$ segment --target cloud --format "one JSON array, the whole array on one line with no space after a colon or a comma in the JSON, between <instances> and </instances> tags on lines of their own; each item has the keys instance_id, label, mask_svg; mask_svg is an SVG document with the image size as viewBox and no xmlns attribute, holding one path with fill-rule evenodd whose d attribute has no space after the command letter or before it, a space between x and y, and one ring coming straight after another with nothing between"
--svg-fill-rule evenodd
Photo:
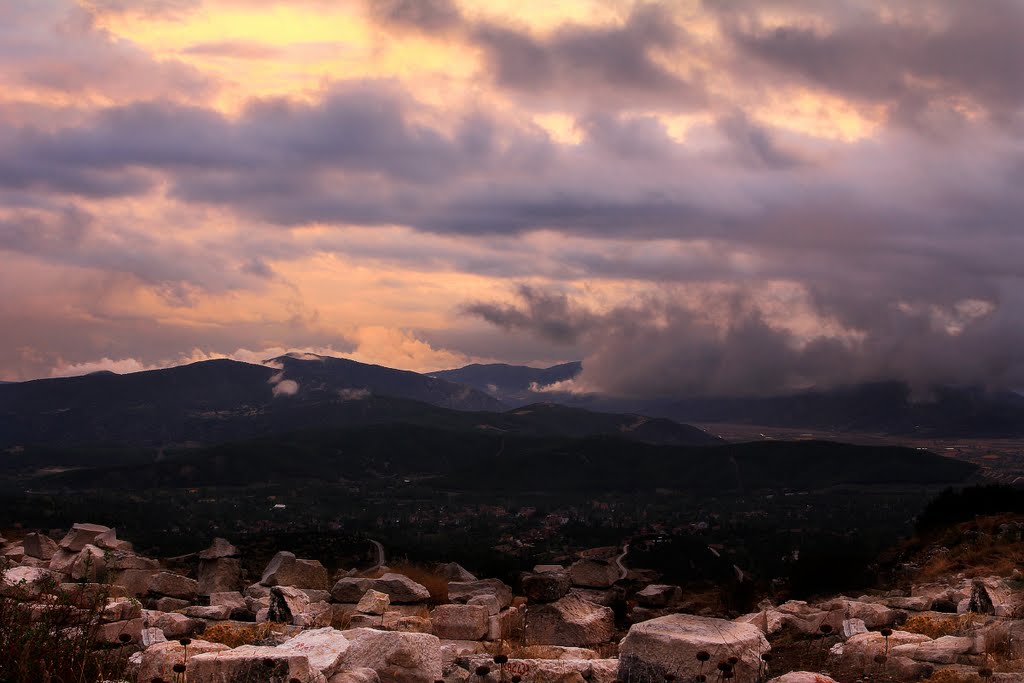
<instances>
[{"instance_id":1,"label":"cloud","mask_svg":"<svg viewBox=\"0 0 1024 683\"><path fill-rule=\"evenodd\" d=\"M274 397L283 396L292 396L297 394L299 390L299 385L295 380L285 379L273 384L272 393Z\"/></svg>"},{"instance_id":2,"label":"cloud","mask_svg":"<svg viewBox=\"0 0 1024 683\"><path fill-rule=\"evenodd\" d=\"M1018 37L1024 26L1024 7L1012 0L996 0L986 5L985 10L955 0L914 2L843 2L816 4L793 2L707 2L704 7L718 14L724 37L753 63L844 96L887 105L891 117L921 126L938 115L958 120L964 117L963 103L970 103L1000 120L1024 104L1024 75L1014 66L1024 60L1024 47ZM780 22L779 13L790 18Z\"/></svg>"},{"instance_id":3,"label":"cloud","mask_svg":"<svg viewBox=\"0 0 1024 683\"><path fill-rule=\"evenodd\" d=\"M555 342L567 338L579 341L584 349L584 370L573 382L572 389L638 397L676 397L718 395L775 394L814 386L825 387L898 378L924 390L938 384L983 384L1004 390L1024 383L1024 360L1018 350L1024 334L1012 326L1016 308L1009 315L991 302L962 301L950 309L919 310L911 306L883 307L865 327L828 333L822 320L812 326L813 334L802 334L778 318L753 292L732 288L695 305L682 303L678 296L663 291L600 313L564 296L519 290L520 304L475 305L467 311L507 330L546 337ZM561 323L552 329L552 313Z\"/></svg>"}]
</instances>

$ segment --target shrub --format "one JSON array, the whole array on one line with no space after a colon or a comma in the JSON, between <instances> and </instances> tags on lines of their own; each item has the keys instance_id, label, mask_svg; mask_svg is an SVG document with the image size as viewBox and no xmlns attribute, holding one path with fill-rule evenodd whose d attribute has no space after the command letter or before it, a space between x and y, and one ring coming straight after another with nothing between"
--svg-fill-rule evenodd
<instances>
[{"instance_id":1,"label":"shrub","mask_svg":"<svg viewBox=\"0 0 1024 683\"><path fill-rule=\"evenodd\" d=\"M51 579L31 591L24 583L6 587L0 598L0 681L10 683L89 683L93 681L122 678L130 652L126 641L112 647L99 641L101 618L109 593L106 587L87 591L85 586L66 590Z\"/></svg>"}]
</instances>

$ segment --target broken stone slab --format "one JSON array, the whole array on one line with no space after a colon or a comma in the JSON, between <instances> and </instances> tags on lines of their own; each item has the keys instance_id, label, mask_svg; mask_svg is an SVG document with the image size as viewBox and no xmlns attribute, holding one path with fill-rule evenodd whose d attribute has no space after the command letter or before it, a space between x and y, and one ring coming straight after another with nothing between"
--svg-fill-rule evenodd
<instances>
[{"instance_id":1,"label":"broken stone slab","mask_svg":"<svg viewBox=\"0 0 1024 683\"><path fill-rule=\"evenodd\" d=\"M248 681L286 682L292 679L303 681L314 681L316 676L306 655L276 647L246 645L234 649L200 654L189 658L189 680L204 681L215 681L219 683L244 683Z\"/></svg>"},{"instance_id":2,"label":"broken stone slab","mask_svg":"<svg viewBox=\"0 0 1024 683\"><path fill-rule=\"evenodd\" d=\"M864 621L860 619L847 619L843 621L841 634L844 640L848 640L854 636L868 632L868 629Z\"/></svg>"},{"instance_id":3,"label":"broken stone slab","mask_svg":"<svg viewBox=\"0 0 1024 683\"><path fill-rule=\"evenodd\" d=\"M296 588L309 588L321 590L328 590L328 574L326 569L318 560L298 559L293 553L282 551L276 554L267 565L259 583L264 586L270 587L277 586L288 586Z\"/></svg>"},{"instance_id":4,"label":"broken stone slab","mask_svg":"<svg viewBox=\"0 0 1024 683\"><path fill-rule=\"evenodd\" d=\"M549 644L582 647L609 642L613 636L615 627L613 610L591 603L571 594L555 602L528 606L526 613L526 644Z\"/></svg>"},{"instance_id":5,"label":"broken stone slab","mask_svg":"<svg viewBox=\"0 0 1024 683\"><path fill-rule=\"evenodd\" d=\"M367 668L359 668L355 669L350 669L339 672L333 675L328 681L328 683L380 683L379 676L375 670Z\"/></svg>"},{"instance_id":6,"label":"broken stone slab","mask_svg":"<svg viewBox=\"0 0 1024 683\"><path fill-rule=\"evenodd\" d=\"M960 657L964 655L975 653L975 639L970 637L962 637L947 635L934 640L913 644L906 644L889 649L894 656L903 656L918 661L939 664L952 664L957 663Z\"/></svg>"},{"instance_id":7,"label":"broken stone slab","mask_svg":"<svg viewBox=\"0 0 1024 683\"><path fill-rule=\"evenodd\" d=\"M75 523L59 544L60 547L72 553L79 553L86 545L95 544L96 538L105 533L112 532L111 528L106 526L86 523Z\"/></svg>"},{"instance_id":8,"label":"broken stone slab","mask_svg":"<svg viewBox=\"0 0 1024 683\"><path fill-rule=\"evenodd\" d=\"M160 629L168 640L175 640L186 637L190 637L197 633L201 633L205 628L205 621L188 617L182 614L174 612L167 613L149 610L142 610L142 617L146 626Z\"/></svg>"},{"instance_id":9,"label":"broken stone slab","mask_svg":"<svg viewBox=\"0 0 1024 683\"><path fill-rule=\"evenodd\" d=\"M369 588L356 605L356 611L369 615L383 615L387 610L390 604L390 596L385 593L383 593Z\"/></svg>"},{"instance_id":10,"label":"broken stone slab","mask_svg":"<svg viewBox=\"0 0 1024 683\"><path fill-rule=\"evenodd\" d=\"M0 577L0 594L8 596L15 596L29 598L38 597L47 587L56 585L56 575L48 569L33 567L14 567L4 571Z\"/></svg>"},{"instance_id":11,"label":"broken stone slab","mask_svg":"<svg viewBox=\"0 0 1024 683\"><path fill-rule=\"evenodd\" d=\"M149 586L149 592L158 595L194 601L198 598L198 581L172 572L160 572L154 576Z\"/></svg>"},{"instance_id":12,"label":"broken stone slab","mask_svg":"<svg viewBox=\"0 0 1024 683\"><path fill-rule=\"evenodd\" d=\"M520 581L522 594L527 597L529 601L536 603L553 602L559 600L567 594L571 586L571 581L568 574L564 571L546 571L523 574Z\"/></svg>"},{"instance_id":13,"label":"broken stone slab","mask_svg":"<svg viewBox=\"0 0 1024 683\"><path fill-rule=\"evenodd\" d=\"M87 544L77 555L70 568L70 576L74 581L101 582L107 575L106 552L98 546Z\"/></svg>"},{"instance_id":14,"label":"broken stone slab","mask_svg":"<svg viewBox=\"0 0 1024 683\"><path fill-rule=\"evenodd\" d=\"M838 657L849 660L855 665L869 667L874 664L874 656L886 653L887 639L879 632L874 631L855 635L843 643L838 643L830 648L830 656ZM902 645L923 643L932 640L927 636L920 634L894 630L888 638L888 649L891 650Z\"/></svg>"},{"instance_id":15,"label":"broken stone slab","mask_svg":"<svg viewBox=\"0 0 1024 683\"><path fill-rule=\"evenodd\" d=\"M388 595L390 603L399 604L419 603L429 601L430 593L424 586L401 574L386 573L378 578L352 577L343 577L332 587L331 594L335 601L347 603L353 602L357 603L368 590L372 590Z\"/></svg>"},{"instance_id":16,"label":"broken stone slab","mask_svg":"<svg viewBox=\"0 0 1024 683\"><path fill-rule=\"evenodd\" d=\"M306 656L314 673L325 678L329 678L342 670L346 653L349 648L349 641L341 632L329 627L303 631L277 648Z\"/></svg>"},{"instance_id":17,"label":"broken stone slab","mask_svg":"<svg viewBox=\"0 0 1024 683\"><path fill-rule=\"evenodd\" d=\"M450 562L437 565L437 572L448 581L465 582L477 581L477 577L455 562Z\"/></svg>"},{"instance_id":18,"label":"broken stone slab","mask_svg":"<svg viewBox=\"0 0 1024 683\"><path fill-rule=\"evenodd\" d=\"M837 683L834 679L823 674L803 671L793 671L785 674L781 676L770 679L768 683Z\"/></svg>"},{"instance_id":19,"label":"broken stone slab","mask_svg":"<svg viewBox=\"0 0 1024 683\"><path fill-rule=\"evenodd\" d=\"M418 633L401 633L381 631L367 628L360 628L343 631L350 644L344 663L345 669L370 668L376 671L382 683L432 683L442 677L440 641L436 636Z\"/></svg>"},{"instance_id":20,"label":"broken stone slab","mask_svg":"<svg viewBox=\"0 0 1024 683\"><path fill-rule=\"evenodd\" d=\"M165 681L172 681L176 680L176 674L173 670L174 664L185 663L186 647L181 645L178 641L154 641L147 643L147 632L149 638L154 638L157 633L163 638L162 632L156 629L145 629L142 641L146 649L142 653L141 662L136 676L136 680L147 683L155 679L159 678ZM226 645L195 639L187 647L188 660L190 664L193 656L206 653L226 651L231 649Z\"/></svg>"},{"instance_id":21,"label":"broken stone slab","mask_svg":"<svg viewBox=\"0 0 1024 683\"><path fill-rule=\"evenodd\" d=\"M200 552L198 556L199 560L215 560L225 558L235 558L239 556L240 552L238 548L225 539L218 537L213 539L210 546L206 549Z\"/></svg>"},{"instance_id":22,"label":"broken stone slab","mask_svg":"<svg viewBox=\"0 0 1024 683\"><path fill-rule=\"evenodd\" d=\"M101 622L108 622L123 621L140 618L142 610L141 605L137 600L130 598L115 598L108 601L104 607L100 615Z\"/></svg>"},{"instance_id":23,"label":"broken stone slab","mask_svg":"<svg viewBox=\"0 0 1024 683\"><path fill-rule=\"evenodd\" d=\"M188 606L180 611L186 616L200 619L218 621L223 621L228 619L231 614L231 608L223 605L207 606L196 606Z\"/></svg>"},{"instance_id":24,"label":"broken stone slab","mask_svg":"<svg viewBox=\"0 0 1024 683\"><path fill-rule=\"evenodd\" d=\"M681 598L682 592L680 586L659 584L647 585L642 591L637 592L635 596L637 603L644 607L655 608L665 608L677 602Z\"/></svg>"},{"instance_id":25,"label":"broken stone slab","mask_svg":"<svg viewBox=\"0 0 1024 683\"><path fill-rule=\"evenodd\" d=\"M38 533L28 533L23 540L23 547L25 556L36 558L42 560L50 560L57 551L58 547L57 543L44 534Z\"/></svg>"},{"instance_id":26,"label":"broken stone slab","mask_svg":"<svg viewBox=\"0 0 1024 683\"><path fill-rule=\"evenodd\" d=\"M491 578L468 582L448 582L448 600L453 603L466 604L470 599L479 595L495 595L503 610L512 604L513 593L511 588L501 580Z\"/></svg>"},{"instance_id":27,"label":"broken stone slab","mask_svg":"<svg viewBox=\"0 0 1024 683\"><path fill-rule=\"evenodd\" d=\"M148 648L157 643L168 642L161 629L153 627L143 628L141 632L141 644L143 648Z\"/></svg>"},{"instance_id":28,"label":"broken stone slab","mask_svg":"<svg viewBox=\"0 0 1024 683\"><path fill-rule=\"evenodd\" d=\"M573 586L588 588L608 588L615 584L619 577L619 569L613 562L606 560L584 558L574 563L569 567L568 572Z\"/></svg>"},{"instance_id":29,"label":"broken stone slab","mask_svg":"<svg viewBox=\"0 0 1024 683\"><path fill-rule=\"evenodd\" d=\"M455 640L479 640L487 636L489 612L487 608L481 605L474 605L446 604L434 608L430 617L434 632L439 638Z\"/></svg>"},{"instance_id":30,"label":"broken stone slab","mask_svg":"<svg viewBox=\"0 0 1024 683\"><path fill-rule=\"evenodd\" d=\"M175 612L186 608L192 605L190 601L177 598L167 597L161 597L154 600L149 603L156 611L167 612Z\"/></svg>"},{"instance_id":31,"label":"broken stone slab","mask_svg":"<svg viewBox=\"0 0 1024 683\"><path fill-rule=\"evenodd\" d=\"M619 647L619 669L618 676L620 680L657 682L665 680L667 674L676 675L694 670L697 652L705 651L710 655L709 668L713 671L718 662L737 657L734 671L736 680L753 680L761 666L761 655L770 651L770 646L761 630L752 625L684 614L674 614L633 625Z\"/></svg>"},{"instance_id":32,"label":"broken stone slab","mask_svg":"<svg viewBox=\"0 0 1024 683\"><path fill-rule=\"evenodd\" d=\"M550 645L532 645L515 648L509 653L509 657L514 659L573 660L590 660L599 659L600 655L594 650L584 648Z\"/></svg>"},{"instance_id":33,"label":"broken stone slab","mask_svg":"<svg viewBox=\"0 0 1024 683\"><path fill-rule=\"evenodd\" d=\"M487 641L499 641L508 640L521 641L525 634L525 607L511 607L489 617L488 624Z\"/></svg>"},{"instance_id":34,"label":"broken stone slab","mask_svg":"<svg viewBox=\"0 0 1024 683\"><path fill-rule=\"evenodd\" d=\"M211 593L209 597L211 606L224 606L231 610L243 610L248 609L247 602L240 592L236 591L228 591L224 592L219 592Z\"/></svg>"},{"instance_id":35,"label":"broken stone slab","mask_svg":"<svg viewBox=\"0 0 1024 683\"><path fill-rule=\"evenodd\" d=\"M128 620L99 624L96 631L96 638L99 643L114 645L125 644L123 638L127 637L130 643L141 643L142 632L146 625L142 617Z\"/></svg>"},{"instance_id":36,"label":"broken stone slab","mask_svg":"<svg viewBox=\"0 0 1024 683\"><path fill-rule=\"evenodd\" d=\"M466 605L481 606L486 608L489 616L494 616L499 614L501 610L501 607L496 595L489 594L485 595L478 595L470 598Z\"/></svg>"},{"instance_id":37,"label":"broken stone slab","mask_svg":"<svg viewBox=\"0 0 1024 683\"><path fill-rule=\"evenodd\" d=\"M198 571L198 590L200 595L209 595L213 593L225 592L237 590L241 584L241 561L235 558L226 557L222 558L200 560Z\"/></svg>"}]
</instances>

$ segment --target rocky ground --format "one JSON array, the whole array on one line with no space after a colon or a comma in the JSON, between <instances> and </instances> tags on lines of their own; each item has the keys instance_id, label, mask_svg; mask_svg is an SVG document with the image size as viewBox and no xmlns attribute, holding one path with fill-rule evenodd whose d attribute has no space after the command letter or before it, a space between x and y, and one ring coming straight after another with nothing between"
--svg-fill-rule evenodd
<instances>
[{"instance_id":1,"label":"rocky ground","mask_svg":"<svg viewBox=\"0 0 1024 683\"><path fill-rule=\"evenodd\" d=\"M952 575L901 590L810 602L761 603L759 611L730 620L684 613L684 592L677 586L660 584L650 572L632 569L625 578L615 559L589 555L568 566L542 565L523 575L514 588L496 579L478 578L454 563L435 567L423 584L381 565L363 574L353 570L332 577L320 562L279 551L256 582L245 582L237 548L222 538L194 556L162 561L137 554L112 528L76 523L59 542L37 532L5 545L0 595L30 619L41 619L53 605L55 587L64 594L102 596L92 615L96 647L123 653L127 680L141 682L241 683L245 681L352 683L614 683L655 683L681 681L816 683L867 681L1024 681L1024 585L1018 572L1005 576Z\"/></svg>"}]
</instances>

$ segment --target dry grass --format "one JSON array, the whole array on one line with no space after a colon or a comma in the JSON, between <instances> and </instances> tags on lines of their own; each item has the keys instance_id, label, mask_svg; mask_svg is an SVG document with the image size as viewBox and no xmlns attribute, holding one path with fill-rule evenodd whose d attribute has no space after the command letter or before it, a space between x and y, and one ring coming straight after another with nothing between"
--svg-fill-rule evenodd
<instances>
[{"instance_id":1,"label":"dry grass","mask_svg":"<svg viewBox=\"0 0 1024 683\"><path fill-rule=\"evenodd\" d=\"M998 515L981 518L955 526L943 533L932 545L941 545L950 551L936 555L923 565L915 579L920 582L937 580L960 573L968 577L983 576L1009 576L1024 563L1024 544L1013 539L1000 536L999 527L1004 524L1013 524L1024 522L1024 517L1017 515Z\"/></svg>"},{"instance_id":2,"label":"dry grass","mask_svg":"<svg viewBox=\"0 0 1024 683\"><path fill-rule=\"evenodd\" d=\"M951 615L947 617L939 617L931 615L918 615L912 616L901 626L899 630L925 635L933 639L949 635L961 635L973 626L979 615L965 614L963 615Z\"/></svg>"},{"instance_id":3,"label":"dry grass","mask_svg":"<svg viewBox=\"0 0 1024 683\"><path fill-rule=\"evenodd\" d=\"M259 644L266 641L276 634L283 633L288 627L283 624L268 622L259 624L253 623L223 622L208 625L202 635L202 639L210 642L223 644L235 648L245 645Z\"/></svg>"},{"instance_id":4,"label":"dry grass","mask_svg":"<svg viewBox=\"0 0 1024 683\"><path fill-rule=\"evenodd\" d=\"M965 674L951 670L939 670L926 680L926 683L978 683L983 680L976 674Z\"/></svg>"}]
</instances>

